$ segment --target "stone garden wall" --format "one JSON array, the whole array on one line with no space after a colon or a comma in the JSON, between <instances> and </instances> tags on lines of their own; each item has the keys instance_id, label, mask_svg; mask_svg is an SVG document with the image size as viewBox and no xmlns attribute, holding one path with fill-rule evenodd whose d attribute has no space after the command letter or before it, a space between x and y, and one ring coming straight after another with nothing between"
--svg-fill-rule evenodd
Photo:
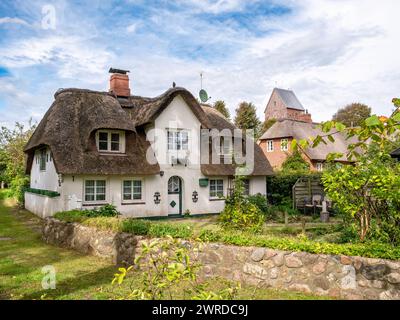
<instances>
[{"instance_id":1,"label":"stone garden wall","mask_svg":"<svg viewBox=\"0 0 400 320\"><path fill-rule=\"evenodd\" d=\"M208 243L203 246L198 258L203 266L203 276L208 277L218 276L254 285L261 285L279 289L285 289L349 299L400 299L400 261L341 256L334 256L301 252L288 252L263 248L247 247L242 247L213 243ZM43 229L43 238L48 243L74 249L85 254L90 254L110 259L116 264L127 263L132 263L135 254L136 248L140 248L142 241L149 241L141 237L123 233L116 233L101 231L74 223L61 222L53 218L46 218Z\"/></svg>"}]
</instances>

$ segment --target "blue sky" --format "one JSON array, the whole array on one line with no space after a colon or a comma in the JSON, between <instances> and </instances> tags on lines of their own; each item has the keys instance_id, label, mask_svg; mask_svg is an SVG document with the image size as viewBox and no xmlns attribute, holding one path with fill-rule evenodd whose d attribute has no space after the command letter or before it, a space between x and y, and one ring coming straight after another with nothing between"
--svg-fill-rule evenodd
<instances>
[{"instance_id":1,"label":"blue sky","mask_svg":"<svg viewBox=\"0 0 400 320\"><path fill-rule=\"evenodd\" d=\"M269 96L274 86L293 89L316 121L327 120L340 107L352 102L368 103L377 114L389 114L392 108L391 99L400 94L400 45L398 40L400 1L346 0L259 0L244 1L234 0L203 0L152 1L136 0L114 1L20 1L2 0L0 4L0 125L11 126L15 121L26 122L31 117L38 122L52 102L54 93L58 88L77 87L108 91L109 66L130 70L132 94L155 96L169 88L174 81L196 95L200 87L200 72L204 73L204 86L212 98L225 100L232 113L241 100L252 101L257 107L260 118Z\"/></svg>"}]
</instances>

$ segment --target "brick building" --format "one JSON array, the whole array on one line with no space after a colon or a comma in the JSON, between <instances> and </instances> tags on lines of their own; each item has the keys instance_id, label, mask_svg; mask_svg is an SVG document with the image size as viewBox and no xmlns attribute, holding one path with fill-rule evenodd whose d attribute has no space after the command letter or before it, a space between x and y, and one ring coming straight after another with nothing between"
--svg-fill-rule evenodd
<instances>
[{"instance_id":1,"label":"brick building","mask_svg":"<svg viewBox=\"0 0 400 320\"><path fill-rule=\"evenodd\" d=\"M291 143L293 139L300 140L324 134L318 126L318 123L313 123L311 116L298 99L293 91L275 88L272 93L265 110L265 120L274 119L278 120L261 136L258 142L264 153L271 165L275 170L279 170L284 162L291 153ZM320 144L315 148L308 148L302 151L302 156L305 161L309 163L311 171L322 171L327 157L329 153L341 153L345 155L347 151L347 147L349 143L342 134L338 133L334 135L335 143ZM347 163L347 158L344 156L337 160L338 162Z\"/></svg>"},{"instance_id":2,"label":"brick building","mask_svg":"<svg viewBox=\"0 0 400 320\"><path fill-rule=\"evenodd\" d=\"M312 122L311 116L308 112L303 106L293 91L276 88L274 88L270 98L264 112L265 114L265 120L274 119L280 120L285 119L289 119L307 122L310 123Z\"/></svg>"}]
</instances>

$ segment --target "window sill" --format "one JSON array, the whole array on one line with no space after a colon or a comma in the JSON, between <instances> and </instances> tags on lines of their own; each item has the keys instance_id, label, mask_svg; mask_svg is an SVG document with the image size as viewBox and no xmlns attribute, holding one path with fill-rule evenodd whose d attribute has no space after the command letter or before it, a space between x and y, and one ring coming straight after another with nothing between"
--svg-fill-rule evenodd
<instances>
[{"instance_id":1,"label":"window sill","mask_svg":"<svg viewBox=\"0 0 400 320\"><path fill-rule=\"evenodd\" d=\"M142 201L140 202L122 202L121 205L144 205L147 203Z\"/></svg>"},{"instance_id":2,"label":"window sill","mask_svg":"<svg viewBox=\"0 0 400 320\"><path fill-rule=\"evenodd\" d=\"M87 206L85 207L94 206L103 206L108 204L108 202L96 202L94 203L83 203L82 206Z\"/></svg>"},{"instance_id":3,"label":"window sill","mask_svg":"<svg viewBox=\"0 0 400 320\"><path fill-rule=\"evenodd\" d=\"M99 151L99 155L108 156L126 156L126 153L122 152L111 152L103 151Z\"/></svg>"},{"instance_id":4,"label":"window sill","mask_svg":"<svg viewBox=\"0 0 400 320\"><path fill-rule=\"evenodd\" d=\"M209 201L224 201L227 199L225 198L209 198Z\"/></svg>"}]
</instances>

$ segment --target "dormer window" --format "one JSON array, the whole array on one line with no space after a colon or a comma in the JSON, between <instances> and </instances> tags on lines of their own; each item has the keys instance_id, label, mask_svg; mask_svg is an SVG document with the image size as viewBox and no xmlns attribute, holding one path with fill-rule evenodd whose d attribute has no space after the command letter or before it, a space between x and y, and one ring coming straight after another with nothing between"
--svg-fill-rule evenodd
<instances>
[{"instance_id":1,"label":"dormer window","mask_svg":"<svg viewBox=\"0 0 400 320\"><path fill-rule=\"evenodd\" d=\"M168 129L167 132L167 138L168 146L167 146L169 151L174 150L188 150L189 136L189 134L187 130L183 130L179 129L178 130L174 129Z\"/></svg>"},{"instance_id":2,"label":"dormer window","mask_svg":"<svg viewBox=\"0 0 400 320\"><path fill-rule=\"evenodd\" d=\"M108 153L125 153L125 134L123 131L107 130L99 130L96 135L96 139L98 150L99 152Z\"/></svg>"}]
</instances>

